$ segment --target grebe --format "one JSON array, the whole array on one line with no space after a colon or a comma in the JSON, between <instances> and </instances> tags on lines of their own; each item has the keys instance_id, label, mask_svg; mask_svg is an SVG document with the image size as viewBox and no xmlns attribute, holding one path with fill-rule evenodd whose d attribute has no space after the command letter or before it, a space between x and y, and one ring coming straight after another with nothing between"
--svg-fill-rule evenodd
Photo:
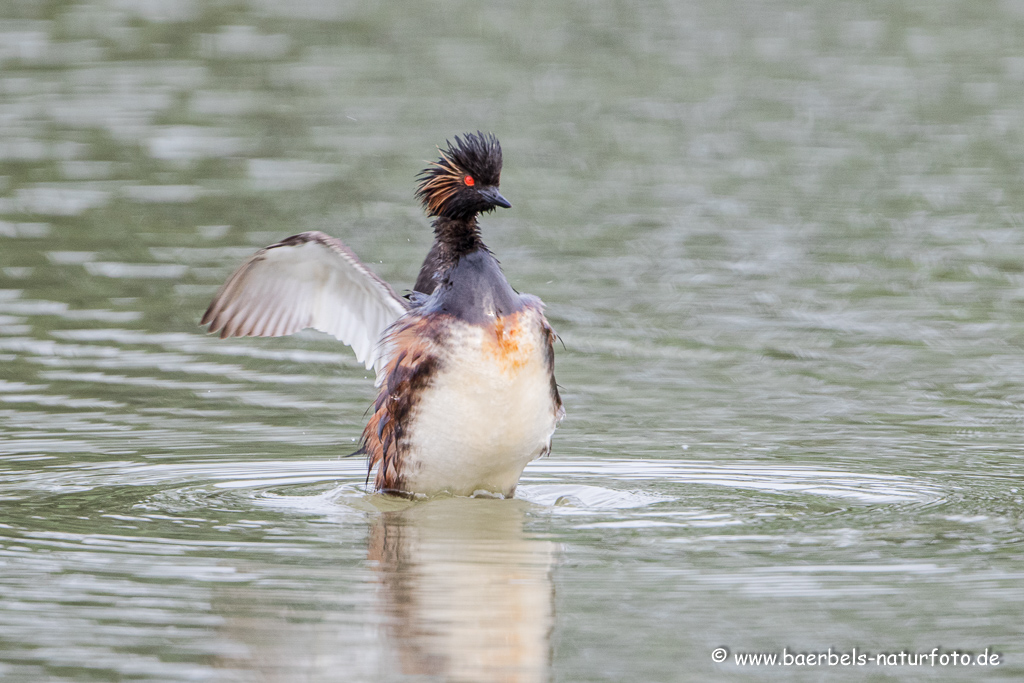
<instances>
[{"instance_id":1,"label":"grebe","mask_svg":"<svg viewBox=\"0 0 1024 683\"><path fill-rule=\"evenodd\" d=\"M435 239L408 298L400 297L337 239L315 230L292 236L257 252L227 279L200 321L223 338L233 336L283 336L310 327L330 334L352 347L358 360L375 369L379 391L358 452L368 457L368 476L376 466L375 490L408 495L512 495L527 463L550 452L552 433L565 414L553 373L555 334L545 318L541 299L514 291L495 257L482 241L477 215L511 205L498 191L503 153L495 135L479 133L455 137L436 161L421 172L416 195L433 221Z\"/></svg>"}]
</instances>

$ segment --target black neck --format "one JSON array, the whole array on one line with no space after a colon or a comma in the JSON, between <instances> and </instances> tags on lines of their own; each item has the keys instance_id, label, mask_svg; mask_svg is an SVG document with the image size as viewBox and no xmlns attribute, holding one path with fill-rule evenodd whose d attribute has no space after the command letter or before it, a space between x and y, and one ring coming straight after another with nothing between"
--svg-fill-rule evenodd
<instances>
[{"instance_id":1,"label":"black neck","mask_svg":"<svg viewBox=\"0 0 1024 683\"><path fill-rule=\"evenodd\" d=\"M463 257L480 250L488 251L481 238L475 215L468 218L452 218L440 216L434 220L435 241L422 266L414 290L426 294L432 293L439 282L459 261Z\"/></svg>"},{"instance_id":2,"label":"black neck","mask_svg":"<svg viewBox=\"0 0 1024 683\"><path fill-rule=\"evenodd\" d=\"M476 215L466 218L448 218L440 215L433 223L436 242L443 247L445 254L450 260L449 266L454 264L459 258L484 247L476 217Z\"/></svg>"}]
</instances>

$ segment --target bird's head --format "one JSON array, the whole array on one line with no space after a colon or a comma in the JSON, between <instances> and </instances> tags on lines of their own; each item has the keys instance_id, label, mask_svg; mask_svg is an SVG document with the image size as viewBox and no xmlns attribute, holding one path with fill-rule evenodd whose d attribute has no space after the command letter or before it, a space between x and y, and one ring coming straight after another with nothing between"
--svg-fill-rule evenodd
<instances>
[{"instance_id":1,"label":"bird's head","mask_svg":"<svg viewBox=\"0 0 1024 683\"><path fill-rule=\"evenodd\" d=\"M510 208L511 204L500 194L499 187L502 159L500 143L493 134L478 132L455 137L454 144L448 140L446 151L439 148L440 158L425 169L418 175L419 183L416 195L420 199L429 215L455 219L467 219L479 213L492 210L496 207Z\"/></svg>"}]
</instances>

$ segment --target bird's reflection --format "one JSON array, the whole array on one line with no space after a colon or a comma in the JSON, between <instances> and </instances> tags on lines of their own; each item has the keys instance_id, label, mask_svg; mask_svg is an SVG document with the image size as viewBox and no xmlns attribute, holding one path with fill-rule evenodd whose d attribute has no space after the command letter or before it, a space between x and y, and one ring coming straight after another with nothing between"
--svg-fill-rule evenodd
<instances>
[{"instance_id":1,"label":"bird's reflection","mask_svg":"<svg viewBox=\"0 0 1024 683\"><path fill-rule=\"evenodd\" d=\"M524 529L526 504L521 501L448 498L414 504L403 510L381 513L370 532L368 556L380 579L379 604L396 662L404 674L436 675L452 681L548 681L551 655L550 635L554 621L553 586L550 576L556 544L528 536Z\"/></svg>"}]
</instances>

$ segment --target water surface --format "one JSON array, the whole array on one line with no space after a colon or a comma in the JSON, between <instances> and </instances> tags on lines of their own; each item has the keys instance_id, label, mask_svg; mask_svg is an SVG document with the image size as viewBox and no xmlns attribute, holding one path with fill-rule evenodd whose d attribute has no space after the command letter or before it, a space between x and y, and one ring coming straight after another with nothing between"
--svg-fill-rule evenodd
<instances>
[{"instance_id":1,"label":"water surface","mask_svg":"<svg viewBox=\"0 0 1024 683\"><path fill-rule=\"evenodd\" d=\"M0 7L0 668L4 681L602 681L1019 679L1024 673L1021 438L1024 379L1023 11L1013 3L734 2L399 5L121 0ZM528 467L515 500L440 499L412 504L370 494L355 449L374 384L345 347L321 335L218 341L196 325L218 284L251 252L288 235L315 228L340 237L399 290L410 287L431 236L413 196L413 177L448 136L475 129L494 131L504 143L503 191L515 208L484 217L484 234L516 288L542 297L561 340L556 365L568 413L549 457ZM739 667L732 654L798 652L998 652L998 667Z\"/></svg>"}]
</instances>

